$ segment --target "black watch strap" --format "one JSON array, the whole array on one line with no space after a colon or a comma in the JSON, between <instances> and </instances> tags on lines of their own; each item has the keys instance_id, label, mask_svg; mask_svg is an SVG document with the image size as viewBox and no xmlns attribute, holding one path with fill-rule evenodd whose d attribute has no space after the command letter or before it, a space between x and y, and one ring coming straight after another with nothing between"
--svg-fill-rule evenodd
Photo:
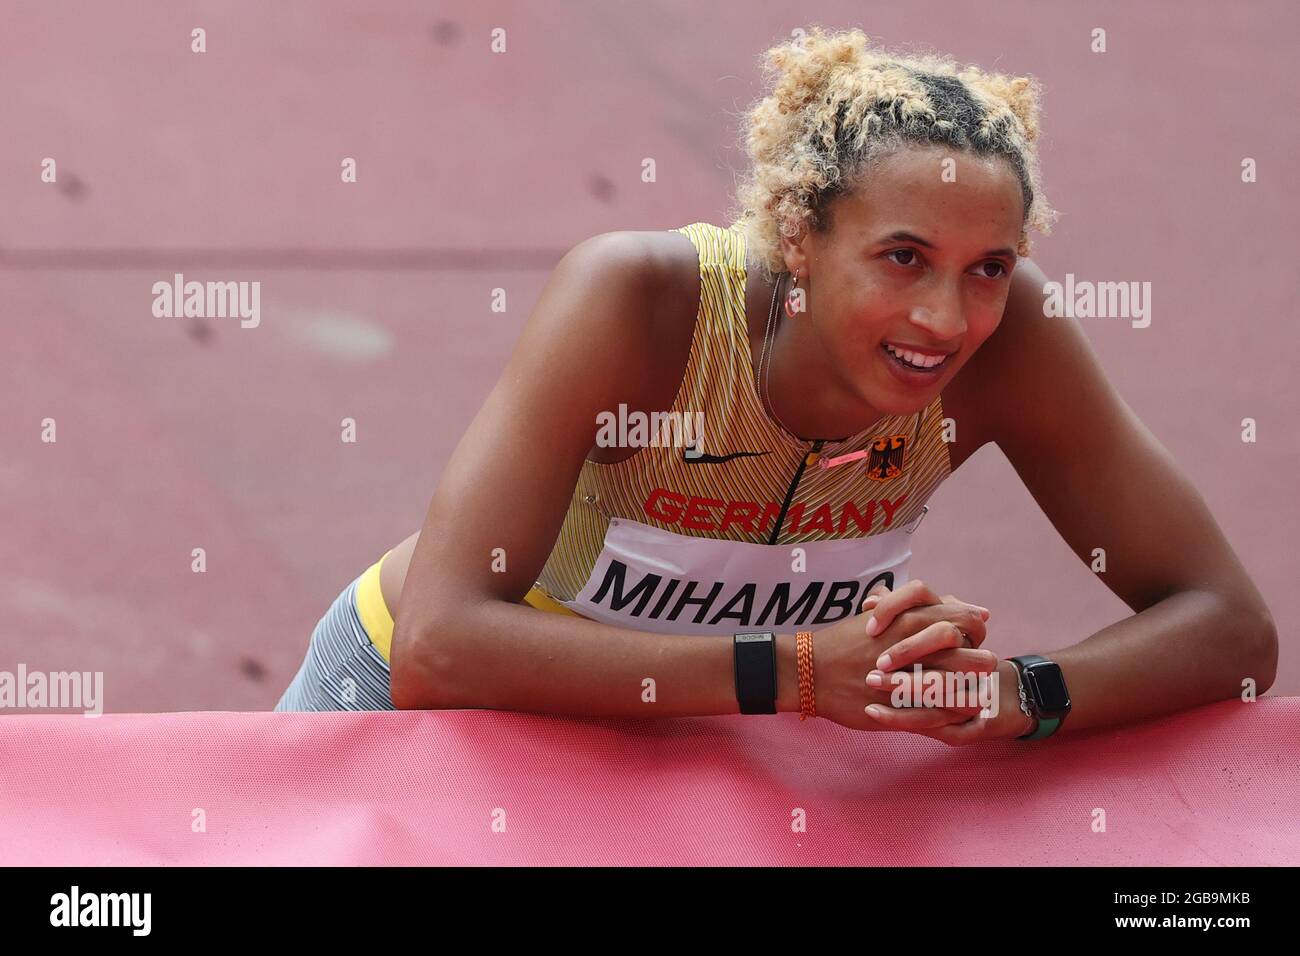
<instances>
[{"instance_id":1,"label":"black watch strap","mask_svg":"<svg viewBox=\"0 0 1300 956\"><path fill-rule=\"evenodd\" d=\"M776 682L776 638L773 632L747 632L735 634L733 644L736 697L742 714L775 714L777 693Z\"/></svg>"}]
</instances>

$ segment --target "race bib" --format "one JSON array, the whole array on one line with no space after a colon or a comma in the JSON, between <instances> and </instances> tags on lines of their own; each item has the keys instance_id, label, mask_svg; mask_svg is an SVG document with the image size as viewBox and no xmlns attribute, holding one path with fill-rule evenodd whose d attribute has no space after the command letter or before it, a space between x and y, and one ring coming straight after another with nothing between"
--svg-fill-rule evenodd
<instances>
[{"instance_id":1,"label":"race bib","mask_svg":"<svg viewBox=\"0 0 1300 956\"><path fill-rule=\"evenodd\" d=\"M731 634L741 630L817 630L856 613L871 587L881 581L891 589L906 581L911 554L909 528L903 527L865 537L776 545L685 536L623 518L611 519L602 549L588 579L573 601L562 602L585 617L615 625L659 633Z\"/></svg>"}]
</instances>

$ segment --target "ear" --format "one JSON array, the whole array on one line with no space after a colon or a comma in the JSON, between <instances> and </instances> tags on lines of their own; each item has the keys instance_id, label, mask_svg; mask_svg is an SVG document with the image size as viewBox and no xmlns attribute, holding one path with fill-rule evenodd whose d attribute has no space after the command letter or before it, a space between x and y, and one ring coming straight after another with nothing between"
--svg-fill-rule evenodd
<instances>
[{"instance_id":1,"label":"ear","mask_svg":"<svg viewBox=\"0 0 1300 956\"><path fill-rule=\"evenodd\" d=\"M808 247L808 231L806 227L794 238L789 238L784 235L780 237L780 247L787 271L807 278L810 273L809 267L810 259Z\"/></svg>"}]
</instances>

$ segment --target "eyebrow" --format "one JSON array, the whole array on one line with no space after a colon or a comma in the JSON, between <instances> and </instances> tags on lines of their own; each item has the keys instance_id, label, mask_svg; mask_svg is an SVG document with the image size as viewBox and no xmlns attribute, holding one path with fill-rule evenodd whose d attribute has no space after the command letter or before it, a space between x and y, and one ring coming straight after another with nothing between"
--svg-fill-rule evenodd
<instances>
[{"instance_id":1,"label":"eyebrow","mask_svg":"<svg viewBox=\"0 0 1300 956\"><path fill-rule=\"evenodd\" d=\"M909 242L930 249L936 248L933 244L922 238L904 230L894 232L875 243L881 245L893 242ZM1016 252L1008 246L995 249L988 250L981 254L979 258L1000 258L1016 259Z\"/></svg>"}]
</instances>

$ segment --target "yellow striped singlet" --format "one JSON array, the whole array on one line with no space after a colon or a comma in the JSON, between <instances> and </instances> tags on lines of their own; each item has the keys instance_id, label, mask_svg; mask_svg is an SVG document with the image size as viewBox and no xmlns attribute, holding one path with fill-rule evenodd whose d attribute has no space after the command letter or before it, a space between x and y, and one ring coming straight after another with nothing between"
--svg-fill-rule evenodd
<instances>
[{"instance_id":1,"label":"yellow striped singlet","mask_svg":"<svg viewBox=\"0 0 1300 956\"><path fill-rule=\"evenodd\" d=\"M684 379L669 411L657 423L622 409L597 422L609 435L646 446L619 463L584 462L555 545L526 601L534 606L645 631L672 633L731 633L749 628L816 630L852 613L877 580L892 588L906 580L911 536L929 496L951 472L947 444L942 437L942 403L938 396L920 412L883 418L866 430L841 440L799 440L768 418L757 392L745 311L746 249L737 223L727 229L699 221L676 230L691 239L699 258L701 297ZM853 461L827 468L821 462L859 451L867 453ZM378 564L371 590L378 590Z\"/></svg>"}]
</instances>

